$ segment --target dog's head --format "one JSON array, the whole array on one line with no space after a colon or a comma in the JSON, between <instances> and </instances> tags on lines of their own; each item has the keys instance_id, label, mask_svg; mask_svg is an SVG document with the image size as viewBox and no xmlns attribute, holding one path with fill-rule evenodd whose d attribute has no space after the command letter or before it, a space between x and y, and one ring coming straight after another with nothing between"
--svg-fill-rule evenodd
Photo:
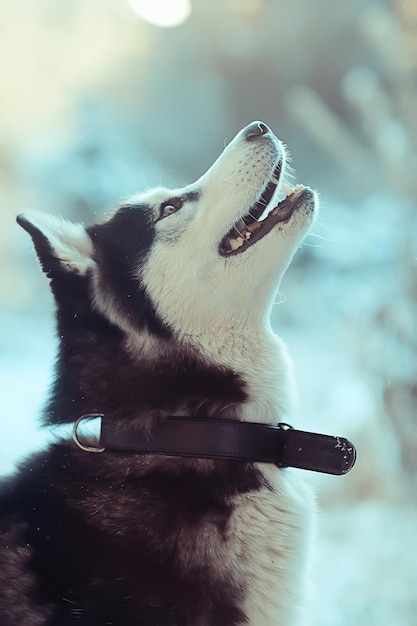
<instances>
[{"instance_id":1,"label":"dog's head","mask_svg":"<svg viewBox=\"0 0 417 626\"><path fill-rule=\"evenodd\" d=\"M61 348L78 343L69 355L62 357L63 368L77 361L76 350L88 349L87 341L103 347L104 340L96 338L103 328L110 328L121 335L130 352L166 355L177 346L188 348L206 362L216 363L241 372L246 368L245 383L252 376L261 395L261 370L272 370L277 359L274 349L264 349L262 365L256 370L253 357L262 352L262 336L269 333L269 313L280 281L294 253L313 221L317 206L315 192L301 185L291 188L285 185L286 157L284 146L263 123L255 122L242 130L226 148L209 170L196 182L184 188L173 190L159 188L131 198L104 222L87 228L52 216L33 214L19 216L18 222L32 237L43 269L49 276L57 304L59 332L64 339ZM100 360L112 357L101 352ZM76 372L66 375L74 378L81 375ZM280 369L285 372L284 358ZM269 387L277 384L271 379Z\"/></svg>"},{"instance_id":2,"label":"dog's head","mask_svg":"<svg viewBox=\"0 0 417 626\"><path fill-rule=\"evenodd\" d=\"M314 191L299 185L293 189L284 184L286 157L284 147L264 123L254 122L240 132L206 173L194 183L184 188L173 190L159 188L132 198L124 204L104 223L87 228L51 216L31 214L18 217L18 221L32 236L43 268L53 280L53 286L67 274L74 279L88 279L90 293L95 309L124 330L143 329L171 332L188 337L213 332L214 328L258 325L266 319L280 281L294 253L313 221L317 203Z\"/></svg>"}]
</instances>

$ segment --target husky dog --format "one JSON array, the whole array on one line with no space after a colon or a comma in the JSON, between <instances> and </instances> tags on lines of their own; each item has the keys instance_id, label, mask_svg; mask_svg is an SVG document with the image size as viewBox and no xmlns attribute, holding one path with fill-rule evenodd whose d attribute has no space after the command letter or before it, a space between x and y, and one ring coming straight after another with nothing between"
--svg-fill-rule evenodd
<instances>
[{"instance_id":1,"label":"husky dog","mask_svg":"<svg viewBox=\"0 0 417 626\"><path fill-rule=\"evenodd\" d=\"M72 423L81 415L96 414L123 429L148 429L170 415L267 423L285 420L291 412L293 383L285 347L272 331L268 318L281 278L314 219L318 204L315 193L305 186L285 186L286 153L284 147L265 124L256 121L242 130L205 174L193 185L173 190L159 188L132 198L102 223L88 227L41 214L21 215L17 221L30 235L56 301L60 345L55 378L43 417L45 426ZM102 455L83 452L68 436L24 462L15 475L2 483L0 501L0 622L1 626L292 626L299 623L306 594L306 568L310 540L311 496L296 473L264 463L105 451Z\"/></svg>"}]
</instances>

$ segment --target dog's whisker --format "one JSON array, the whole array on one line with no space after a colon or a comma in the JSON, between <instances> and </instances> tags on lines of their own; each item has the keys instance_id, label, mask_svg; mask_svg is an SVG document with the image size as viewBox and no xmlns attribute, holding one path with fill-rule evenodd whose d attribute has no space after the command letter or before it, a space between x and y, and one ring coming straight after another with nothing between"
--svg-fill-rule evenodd
<instances>
[{"instance_id":1,"label":"dog's whisker","mask_svg":"<svg viewBox=\"0 0 417 626\"><path fill-rule=\"evenodd\" d=\"M304 246L308 247L324 249L326 247L323 245L309 243L304 241L302 244L303 248Z\"/></svg>"},{"instance_id":2,"label":"dog's whisker","mask_svg":"<svg viewBox=\"0 0 417 626\"><path fill-rule=\"evenodd\" d=\"M309 238L316 238L329 243L334 241L335 240L330 238L324 237L324 236L317 233L311 232L308 235Z\"/></svg>"},{"instance_id":3,"label":"dog's whisker","mask_svg":"<svg viewBox=\"0 0 417 626\"><path fill-rule=\"evenodd\" d=\"M245 240L245 237L239 230L235 224L233 228L243 240L244 238Z\"/></svg>"}]
</instances>

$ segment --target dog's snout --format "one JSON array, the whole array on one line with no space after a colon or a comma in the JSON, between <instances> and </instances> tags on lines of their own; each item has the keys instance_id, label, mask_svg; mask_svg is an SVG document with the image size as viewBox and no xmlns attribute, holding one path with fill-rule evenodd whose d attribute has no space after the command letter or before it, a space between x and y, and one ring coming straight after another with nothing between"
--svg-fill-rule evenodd
<instances>
[{"instance_id":1,"label":"dog's snout","mask_svg":"<svg viewBox=\"0 0 417 626\"><path fill-rule=\"evenodd\" d=\"M245 131L245 139L248 141L254 141L258 139L262 136L270 132L270 130L267 125L259 121L257 121L250 124Z\"/></svg>"}]
</instances>

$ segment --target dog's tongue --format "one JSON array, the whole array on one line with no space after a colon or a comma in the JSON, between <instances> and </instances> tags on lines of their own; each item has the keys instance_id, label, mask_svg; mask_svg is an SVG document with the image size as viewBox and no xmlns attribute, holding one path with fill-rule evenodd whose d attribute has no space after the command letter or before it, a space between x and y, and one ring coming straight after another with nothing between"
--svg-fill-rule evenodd
<instances>
[{"instance_id":1,"label":"dog's tongue","mask_svg":"<svg viewBox=\"0 0 417 626\"><path fill-rule=\"evenodd\" d=\"M278 223L289 219L293 212L298 206L298 201L304 192L309 193L310 189L299 184L292 188L283 182L283 189L287 195L263 218L255 221L250 213L246 216L238 221L223 241L220 249L225 256L237 252L242 252L248 247L260 239L269 232ZM238 232L238 236L233 235Z\"/></svg>"}]
</instances>

